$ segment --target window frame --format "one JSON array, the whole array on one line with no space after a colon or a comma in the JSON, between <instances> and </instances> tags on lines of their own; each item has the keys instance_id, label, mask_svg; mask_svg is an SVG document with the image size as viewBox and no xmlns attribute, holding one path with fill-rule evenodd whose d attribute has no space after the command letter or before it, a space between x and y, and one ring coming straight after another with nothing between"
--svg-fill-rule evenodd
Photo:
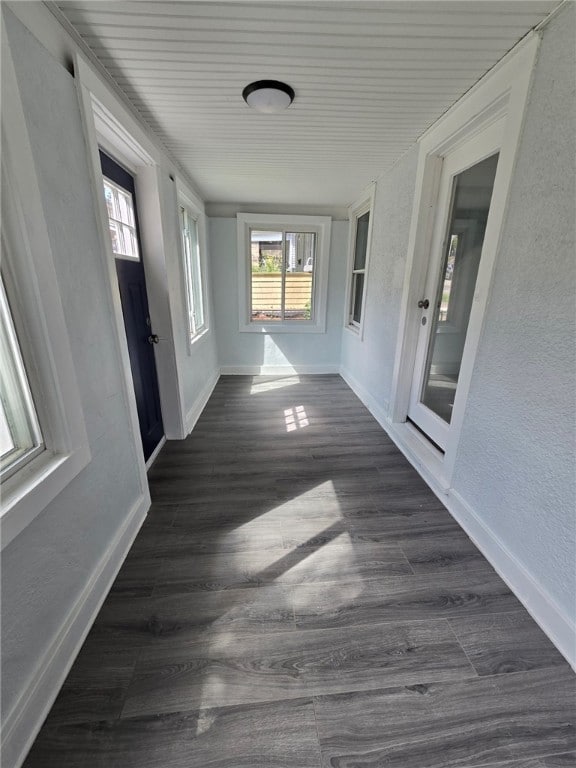
<instances>
[{"instance_id":1,"label":"window frame","mask_svg":"<svg viewBox=\"0 0 576 768\"><path fill-rule=\"evenodd\" d=\"M205 271L205 267L202 226L202 213L184 197L180 195L178 199L178 220L181 251L181 271L183 279L185 320L187 332L188 350L190 354L192 345L196 340L205 334L208 329L207 317ZM197 327L194 321L194 260L186 247L184 235L184 218L188 218L195 222L198 253L196 259L198 284L197 289L200 301L202 316L202 321Z\"/></svg>"},{"instance_id":2,"label":"window frame","mask_svg":"<svg viewBox=\"0 0 576 768\"><path fill-rule=\"evenodd\" d=\"M350 226L347 278L347 284L345 308L345 328L352 332L362 340L364 335L364 327L366 300L374 215L375 185L372 185L365 196L364 195L349 208L349 228ZM369 212L369 220L366 247L366 256L363 269L359 270L355 269L356 245L358 219ZM364 277L362 292L360 322L353 320L354 309L356 276L363 273Z\"/></svg>"},{"instance_id":3,"label":"window frame","mask_svg":"<svg viewBox=\"0 0 576 768\"><path fill-rule=\"evenodd\" d=\"M2 455L2 463L6 459L5 467L0 466L0 479L3 483L43 452L46 448L38 416L38 412L31 389L28 375L21 351L19 339L6 289L4 276L0 273L0 328L2 328L2 337L0 341L6 352L6 362L11 372L10 379L2 399L8 403L8 407L2 402L1 408L6 426L12 443L12 448ZM2 233L2 252L6 255L8 248L4 233Z\"/></svg>"},{"instance_id":4,"label":"window frame","mask_svg":"<svg viewBox=\"0 0 576 768\"><path fill-rule=\"evenodd\" d=\"M90 461L91 457L81 401L53 256L42 204L42 199L13 64L5 34L2 29L3 56L2 163L2 228L4 240L2 272L19 346L46 447L3 482L0 510L1 548L5 547L29 525L64 489Z\"/></svg>"},{"instance_id":5,"label":"window frame","mask_svg":"<svg viewBox=\"0 0 576 768\"><path fill-rule=\"evenodd\" d=\"M237 213L237 227L239 322L239 331L255 333L326 333L326 317L330 243L332 218L327 216ZM315 267L312 290L312 316L310 320L254 321L251 318L251 230L275 231L285 233L312 233L316 234Z\"/></svg>"}]
</instances>

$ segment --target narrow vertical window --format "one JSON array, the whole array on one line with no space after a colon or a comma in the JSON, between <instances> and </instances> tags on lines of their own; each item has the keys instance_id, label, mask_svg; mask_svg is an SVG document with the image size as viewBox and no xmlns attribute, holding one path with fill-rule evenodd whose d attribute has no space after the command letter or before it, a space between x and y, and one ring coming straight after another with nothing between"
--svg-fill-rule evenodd
<instances>
[{"instance_id":1,"label":"narrow vertical window","mask_svg":"<svg viewBox=\"0 0 576 768\"><path fill-rule=\"evenodd\" d=\"M180 206L180 216L183 251L183 267L186 297L187 316L190 339L196 336L205 329L205 319L203 299L202 277L198 230L198 223L184 206Z\"/></svg>"},{"instance_id":2,"label":"narrow vertical window","mask_svg":"<svg viewBox=\"0 0 576 768\"><path fill-rule=\"evenodd\" d=\"M361 325L364 306L365 282L370 222L370 209L355 217L355 232L353 252L349 314L348 324L359 329Z\"/></svg>"},{"instance_id":3,"label":"narrow vertical window","mask_svg":"<svg viewBox=\"0 0 576 768\"><path fill-rule=\"evenodd\" d=\"M44 443L15 329L3 283L0 282L0 462L0 476L3 481L12 475L45 449Z\"/></svg>"}]
</instances>

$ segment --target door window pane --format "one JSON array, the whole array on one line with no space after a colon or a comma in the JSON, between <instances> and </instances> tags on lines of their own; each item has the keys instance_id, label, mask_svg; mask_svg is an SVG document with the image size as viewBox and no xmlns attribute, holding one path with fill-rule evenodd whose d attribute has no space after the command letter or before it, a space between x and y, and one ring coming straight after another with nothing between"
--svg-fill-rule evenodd
<instances>
[{"instance_id":1,"label":"door window pane","mask_svg":"<svg viewBox=\"0 0 576 768\"><path fill-rule=\"evenodd\" d=\"M433 318L422 393L422 402L444 420L450 423L479 266L498 159L497 154L458 174L454 179L451 209L445 241L446 245L435 298Z\"/></svg>"},{"instance_id":2,"label":"door window pane","mask_svg":"<svg viewBox=\"0 0 576 768\"><path fill-rule=\"evenodd\" d=\"M104 177L104 192L109 221L109 227L113 253L117 257L140 260L136 229L133 198L130 192L122 189L108 179Z\"/></svg>"}]
</instances>

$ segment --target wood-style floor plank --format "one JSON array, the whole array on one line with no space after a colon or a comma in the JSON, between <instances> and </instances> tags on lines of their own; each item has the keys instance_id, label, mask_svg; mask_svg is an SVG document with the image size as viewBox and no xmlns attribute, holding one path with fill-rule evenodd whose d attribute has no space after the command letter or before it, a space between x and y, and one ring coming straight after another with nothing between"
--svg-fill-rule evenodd
<instances>
[{"instance_id":1,"label":"wood-style floor plank","mask_svg":"<svg viewBox=\"0 0 576 768\"><path fill-rule=\"evenodd\" d=\"M394 768L476 768L518 759L532 759L541 755L562 754L574 750L576 744L574 682L564 669L549 669L499 676L478 678L450 684L436 683L370 692L359 692L335 696L317 697L315 705L324 768L360 768L382 766Z\"/></svg>"},{"instance_id":2,"label":"wood-style floor plank","mask_svg":"<svg viewBox=\"0 0 576 768\"><path fill-rule=\"evenodd\" d=\"M296 626L304 628L322 628L363 625L376 622L436 619L458 617L452 624L460 641L459 627L466 628L474 625L474 620L465 621L465 617L483 616L487 614L504 614L522 608L517 599L496 574L456 574L439 574L433 581L427 576L386 577L364 582L335 583L296 586L293 595ZM490 615L489 619L497 623L498 619ZM463 643L464 650L468 651L467 644Z\"/></svg>"},{"instance_id":3,"label":"wood-style floor plank","mask_svg":"<svg viewBox=\"0 0 576 768\"><path fill-rule=\"evenodd\" d=\"M377 688L387 684L412 684L421 680L454 680L473 676L474 671L445 621L430 621L364 626L359 632L356 627L322 630L301 630L288 633L245 636L229 631L220 634L202 647L155 647L141 653L122 714L123 718L157 712L172 712L187 708L191 701L196 706L217 706L295 698L323 693Z\"/></svg>"},{"instance_id":4,"label":"wood-style floor plank","mask_svg":"<svg viewBox=\"0 0 576 768\"><path fill-rule=\"evenodd\" d=\"M60 726L51 724L43 729L26 763L42 768L210 768L309 768L319 765L319 753L313 707L310 701L296 700L218 709L205 709L164 715L96 723L73 724Z\"/></svg>"},{"instance_id":5,"label":"wood-style floor plank","mask_svg":"<svg viewBox=\"0 0 576 768\"><path fill-rule=\"evenodd\" d=\"M482 614L468 618L451 618L450 625L479 675L493 675L561 665L568 672L567 663L543 632L535 623L523 608L517 612L509 614L483 616Z\"/></svg>"},{"instance_id":6,"label":"wood-style floor plank","mask_svg":"<svg viewBox=\"0 0 576 768\"><path fill-rule=\"evenodd\" d=\"M339 376L292 376L282 377L222 376L190 437L166 443L149 474L153 506L25 763L25 768L569 768L576 766L574 674L463 531Z\"/></svg>"}]
</instances>

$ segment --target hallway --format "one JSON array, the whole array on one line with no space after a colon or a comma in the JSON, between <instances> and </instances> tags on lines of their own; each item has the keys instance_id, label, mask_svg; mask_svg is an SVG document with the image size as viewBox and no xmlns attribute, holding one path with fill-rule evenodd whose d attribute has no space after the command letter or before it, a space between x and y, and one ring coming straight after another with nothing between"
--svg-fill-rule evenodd
<instances>
[{"instance_id":1,"label":"hallway","mask_svg":"<svg viewBox=\"0 0 576 768\"><path fill-rule=\"evenodd\" d=\"M153 506L25 764L26 768L337 768L438 768L442 767L557 768L575 765L574 673L495 572L338 375L276 377L222 376L194 431L185 441L166 444L149 475Z\"/></svg>"}]
</instances>

